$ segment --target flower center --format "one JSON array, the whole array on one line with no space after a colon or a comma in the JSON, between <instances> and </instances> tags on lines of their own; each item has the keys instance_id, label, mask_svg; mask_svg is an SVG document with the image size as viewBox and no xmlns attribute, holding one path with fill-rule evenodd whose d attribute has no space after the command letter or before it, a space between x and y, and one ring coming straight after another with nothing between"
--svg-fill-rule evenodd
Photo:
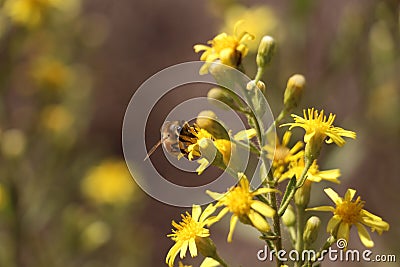
<instances>
[{"instance_id":1,"label":"flower center","mask_svg":"<svg viewBox=\"0 0 400 267\"><path fill-rule=\"evenodd\" d=\"M244 189L240 187L235 187L237 188L232 189L227 196L226 203L226 205L232 213L239 216L248 214L250 210L251 200L252 202L252 197L249 191Z\"/></svg>"},{"instance_id":2,"label":"flower center","mask_svg":"<svg viewBox=\"0 0 400 267\"><path fill-rule=\"evenodd\" d=\"M362 200L359 196L354 202L350 201L346 201L346 200L341 203L337 205L334 214L339 215L342 220L346 223L352 224L356 224L359 220L360 217L360 213L364 205L364 201L360 201Z\"/></svg>"},{"instance_id":3,"label":"flower center","mask_svg":"<svg viewBox=\"0 0 400 267\"><path fill-rule=\"evenodd\" d=\"M290 156L290 152L289 148L288 148L284 146L277 146L275 152L274 157L274 161L279 165L283 165L287 163L287 157Z\"/></svg>"},{"instance_id":4,"label":"flower center","mask_svg":"<svg viewBox=\"0 0 400 267\"><path fill-rule=\"evenodd\" d=\"M186 213L186 215L182 215L182 222L175 226L177 228L174 239L175 241L179 240L182 241L189 240L208 231L208 229L203 228L203 223L200 223L194 220L193 219L190 214Z\"/></svg>"}]
</instances>

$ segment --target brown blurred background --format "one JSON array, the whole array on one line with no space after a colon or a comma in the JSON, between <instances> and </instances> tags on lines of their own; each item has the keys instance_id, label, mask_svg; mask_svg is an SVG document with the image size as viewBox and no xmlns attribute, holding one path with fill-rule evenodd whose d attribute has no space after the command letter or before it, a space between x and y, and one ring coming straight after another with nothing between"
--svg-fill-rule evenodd
<instances>
[{"instance_id":1,"label":"brown blurred background","mask_svg":"<svg viewBox=\"0 0 400 267\"><path fill-rule=\"evenodd\" d=\"M334 187L342 195L348 187L355 188L366 202L366 209L382 217L391 224L390 232L379 236L373 232L372 237L375 242L374 253L395 254L400 258L400 218L399 214L400 132L400 57L399 0L314 1L306 0L284 1L237 1L225 0L191 1L178 0L170 1L87 0L82 2L80 13L72 19L61 22L71 28L64 29L58 24L41 31L10 25L8 30L3 30L0 56L2 73L2 131L17 128L24 132L27 145L26 153L16 159L3 156L1 180L9 199L6 210L2 212L0 245L8 248L0 253L0 266L164 266L165 256L173 242L165 236L171 231L171 219L178 220L185 209L168 206L155 200L136 189L135 194L140 196L121 205L114 205L113 201L104 205L93 204L82 188L82 181L94 167L109 158L122 160L121 129L125 110L136 89L150 76L168 66L198 59L192 48L194 44L204 43L221 31L235 15L228 11L239 4L243 11L265 6L274 18L260 18L260 23L272 23L265 33L274 36L278 43L278 49L270 67L264 76L268 89L268 99L274 114L281 108L283 91L288 77L295 73L302 73L307 78L307 86L301 105L296 113L307 107L322 108L337 115L337 125L357 132L357 140L348 142L342 150L332 146L325 146L320 163L321 169L340 168L342 172L342 184ZM81 102L64 94L47 97L32 89L26 64L39 49L44 53L61 54L75 69L75 75L80 78L87 73L88 78L75 84L74 95L85 94L87 98ZM42 105L72 102L72 116L78 123L71 146L65 147L47 143L47 135L31 125ZM213 229L214 240L222 256L234 266L264 266L269 264L257 262L256 252L264 246L255 233L240 226L231 245L225 242L228 229L228 220ZM146 133L148 147L157 142L161 125L172 104L197 96L206 96L204 88L193 88L176 94L160 103L159 112L152 114ZM175 174L163 159L159 150L152 159L163 173L168 171L170 178L184 183L186 179L201 179L202 176ZM323 183L314 188L316 193L310 205L329 204L329 200L317 190L328 185ZM104 242L94 241L95 245L82 245L82 234L103 237ZM46 33L55 35L57 47L43 49ZM245 63L249 65L249 76L254 75L254 54L250 53ZM355 248L362 248L355 231L350 235ZM13 178L7 178L14 169L22 170ZM351 266L368 266L365 262L345 264ZM49 177L47 183L40 178L45 171ZM188 259L184 262L198 264L200 259ZM344 264L325 262L325 266L341 266ZM215 175L217 170L207 170L207 175ZM21 38L23 44L11 49ZM296 138L301 138L302 131L296 131ZM381 266L400 266L396 263L386 264ZM55 242L58 250L49 249ZM69 139L61 136L61 144ZM32 208L33 203L45 203ZM89 83L87 95L84 88ZM42 211L46 218L40 219Z\"/></svg>"}]
</instances>

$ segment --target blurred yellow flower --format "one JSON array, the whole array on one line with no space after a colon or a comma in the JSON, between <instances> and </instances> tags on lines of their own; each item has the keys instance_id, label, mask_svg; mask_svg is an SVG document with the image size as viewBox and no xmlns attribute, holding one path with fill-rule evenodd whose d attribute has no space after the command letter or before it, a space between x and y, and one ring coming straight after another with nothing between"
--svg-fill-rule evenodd
<instances>
[{"instance_id":1,"label":"blurred yellow flower","mask_svg":"<svg viewBox=\"0 0 400 267\"><path fill-rule=\"evenodd\" d=\"M233 67L237 68L241 63L242 59L247 55L248 49L245 43L246 41L254 39L254 36L245 31L239 34L238 32L238 28L242 21L238 21L234 26L234 35L229 35L224 32L218 35L208 42L209 46L199 44L194 46L194 49L196 53L204 51L199 59L206 62L200 70L200 74L206 74L208 71L209 64L219 59L223 64Z\"/></svg>"},{"instance_id":2,"label":"blurred yellow flower","mask_svg":"<svg viewBox=\"0 0 400 267\"><path fill-rule=\"evenodd\" d=\"M230 222L230 230L227 238L228 242L232 242L232 236L238 220L246 224L252 225L260 231L262 232L266 232L270 231L270 227L264 216L271 218L275 215L275 210L266 204L258 200L254 199L255 196L271 192L278 192L276 189L262 188L252 191L248 179L243 173L239 173L238 176L240 180L237 186L233 187L223 194L207 191L207 194L211 196L213 199L218 201L215 207L225 206L220 212L215 220L219 220L229 212L233 213Z\"/></svg>"},{"instance_id":3,"label":"blurred yellow flower","mask_svg":"<svg viewBox=\"0 0 400 267\"><path fill-rule=\"evenodd\" d=\"M53 105L45 108L42 113L41 120L44 127L45 128L57 134L60 134L64 132L69 132L74 123L75 119L69 110L65 106L61 105Z\"/></svg>"},{"instance_id":4,"label":"blurred yellow flower","mask_svg":"<svg viewBox=\"0 0 400 267\"><path fill-rule=\"evenodd\" d=\"M1 183L0 185L0 209L4 208L6 205L8 201L8 195L5 188Z\"/></svg>"},{"instance_id":5,"label":"blurred yellow flower","mask_svg":"<svg viewBox=\"0 0 400 267\"><path fill-rule=\"evenodd\" d=\"M137 198L137 188L128 170L124 161L120 160L105 160L98 165L90 169L82 181L81 186L82 193L91 200L99 204L127 204Z\"/></svg>"},{"instance_id":6,"label":"blurred yellow flower","mask_svg":"<svg viewBox=\"0 0 400 267\"><path fill-rule=\"evenodd\" d=\"M35 27L41 24L47 15L51 8L57 8L61 3L62 5L63 0L7 0L4 4L4 10L7 15L11 18L11 20L17 24L23 25L29 27Z\"/></svg>"},{"instance_id":7,"label":"blurred yellow flower","mask_svg":"<svg viewBox=\"0 0 400 267\"><path fill-rule=\"evenodd\" d=\"M18 129L8 129L2 133L1 144L1 151L6 158L13 158L22 156L26 149L27 140L26 136L24 132Z\"/></svg>"},{"instance_id":8,"label":"blurred yellow flower","mask_svg":"<svg viewBox=\"0 0 400 267\"><path fill-rule=\"evenodd\" d=\"M272 166L275 168L274 173L274 177L279 177L286 168L291 161L294 161L303 156L303 151L300 151L303 146L303 142L299 141L291 148L288 147L292 134L290 131L286 131L282 138L282 142L280 142L277 136L276 136L271 145L267 145L262 148L268 152L267 157L273 161Z\"/></svg>"},{"instance_id":9,"label":"blurred yellow flower","mask_svg":"<svg viewBox=\"0 0 400 267\"><path fill-rule=\"evenodd\" d=\"M110 228L105 222L101 221L96 221L86 226L82 233L81 239L84 246L89 250L93 250L108 242L111 237L111 232Z\"/></svg>"},{"instance_id":10,"label":"blurred yellow flower","mask_svg":"<svg viewBox=\"0 0 400 267\"><path fill-rule=\"evenodd\" d=\"M72 76L72 72L71 68L62 62L56 59L48 58L40 58L33 67L32 75L38 85L45 88L54 89L61 89L66 86L71 82Z\"/></svg>"},{"instance_id":11,"label":"blurred yellow flower","mask_svg":"<svg viewBox=\"0 0 400 267\"><path fill-rule=\"evenodd\" d=\"M344 198L339 197L337 193L330 188L324 190L334 203L335 203L336 207L324 206L306 209L310 211L328 211L333 212L333 216L328 223L327 228L327 232L333 234L338 239L343 238L347 241L349 241L350 226L355 225L357 229L359 237L364 246L373 248L374 244L369 234L363 225L370 227L372 232L377 231L379 235L384 231L389 231L389 224L377 216L363 209L365 202L361 200L360 196L353 200L357 190L352 189L348 189L344 197Z\"/></svg>"},{"instance_id":12,"label":"blurred yellow flower","mask_svg":"<svg viewBox=\"0 0 400 267\"><path fill-rule=\"evenodd\" d=\"M259 43L264 35L273 35L278 23L277 19L272 9L265 5L255 6L247 8L247 7L240 5L233 5L227 9L224 18L224 23L221 31L226 32L233 28L236 22L241 20L244 22L239 26L253 34L255 38L254 42L250 42L248 45L249 51L256 52Z\"/></svg>"},{"instance_id":13,"label":"blurred yellow flower","mask_svg":"<svg viewBox=\"0 0 400 267\"><path fill-rule=\"evenodd\" d=\"M341 176L339 169L334 169L322 171L319 170L319 165L318 167L316 159L313 163L307 172L307 180L311 182L319 182L323 180L339 184L341 182L337 179ZM289 166L289 170L287 172L283 173L278 182L284 181L283 180L292 178L295 175L296 179L300 179L300 178L305 166L304 158L303 157L291 162Z\"/></svg>"}]
</instances>

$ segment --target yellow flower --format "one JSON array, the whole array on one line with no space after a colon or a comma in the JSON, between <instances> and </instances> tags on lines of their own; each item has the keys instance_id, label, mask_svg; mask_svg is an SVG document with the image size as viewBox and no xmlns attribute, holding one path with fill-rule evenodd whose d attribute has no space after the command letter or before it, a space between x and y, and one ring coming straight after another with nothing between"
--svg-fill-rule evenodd
<instances>
[{"instance_id":1,"label":"yellow flower","mask_svg":"<svg viewBox=\"0 0 400 267\"><path fill-rule=\"evenodd\" d=\"M185 265L180 261L179 260L178 267L193 267L190 265Z\"/></svg>"},{"instance_id":2,"label":"yellow flower","mask_svg":"<svg viewBox=\"0 0 400 267\"><path fill-rule=\"evenodd\" d=\"M333 142L340 147L344 145L345 141L342 137L356 138L356 133L351 131L345 130L339 127L335 127L332 125L336 116L331 113L327 119L322 109L320 113L312 108L308 110L308 117L306 111L307 110L303 110L304 118L294 114L290 115L294 118L295 123L287 123L280 126L290 126L289 131L294 127L302 127L306 131L304 137L304 142L306 143L305 154L306 157L313 160L317 158L319 154L322 145L324 141L329 144Z\"/></svg>"},{"instance_id":3,"label":"yellow flower","mask_svg":"<svg viewBox=\"0 0 400 267\"><path fill-rule=\"evenodd\" d=\"M55 89L60 89L66 86L71 81L72 77L72 71L69 67L59 60L47 58L42 58L44 59L39 59L33 67L32 75L38 85L46 88Z\"/></svg>"},{"instance_id":4,"label":"yellow flower","mask_svg":"<svg viewBox=\"0 0 400 267\"><path fill-rule=\"evenodd\" d=\"M237 68L240 64L242 60L248 53L248 49L244 42L254 39L252 35L246 32L238 33L238 27L242 21L240 21L235 24L234 31L234 35L229 35L225 32L218 35L212 40L208 41L209 46L199 44L194 46L194 49L196 53L204 51L200 59L201 60L206 62L200 70L200 74L204 74L208 72L209 63L213 62L218 59L224 64L233 67Z\"/></svg>"},{"instance_id":5,"label":"yellow flower","mask_svg":"<svg viewBox=\"0 0 400 267\"><path fill-rule=\"evenodd\" d=\"M255 35L255 40L248 45L250 51L255 52L260 41L262 36L266 34L271 35L275 32L278 22L276 17L272 9L265 5L256 6L250 7L246 7L242 5L234 4L236 5L232 5L226 10L224 18L224 24L222 28L222 32L226 32L233 28L237 21L244 21L240 26L246 29Z\"/></svg>"},{"instance_id":6,"label":"yellow flower","mask_svg":"<svg viewBox=\"0 0 400 267\"><path fill-rule=\"evenodd\" d=\"M370 227L372 232L377 231L380 235L384 231L389 231L389 224L377 216L363 209L365 202L358 196L354 201L353 199L357 191L353 189L348 189L343 200L336 192L330 188L324 190L334 203L335 203L336 207L328 206L324 206L306 209L308 210L321 211L328 211L333 212L333 216L328 223L327 231L333 235L338 239L343 238L347 241L349 240L349 233L352 225L356 226L360 240L367 247L373 247L374 243L369 234L363 225Z\"/></svg>"},{"instance_id":7,"label":"yellow flower","mask_svg":"<svg viewBox=\"0 0 400 267\"><path fill-rule=\"evenodd\" d=\"M0 210L4 208L7 204L8 200L8 194L5 188L1 183L0 185Z\"/></svg>"},{"instance_id":8,"label":"yellow flower","mask_svg":"<svg viewBox=\"0 0 400 267\"><path fill-rule=\"evenodd\" d=\"M196 138L195 138L189 141L193 143L187 147L188 154L188 158L189 160L193 160L196 157L200 157L201 155L199 148L199 142L204 139L209 139L213 140L214 139L212 135L207 131L204 129L195 127L196 131L193 132L193 133ZM184 138L186 137L181 137Z\"/></svg>"},{"instance_id":9,"label":"yellow flower","mask_svg":"<svg viewBox=\"0 0 400 267\"><path fill-rule=\"evenodd\" d=\"M204 227L208 227L215 222L214 218L209 216L215 211L215 207L211 204L202 212L201 207L197 205L193 205L192 210L192 214L186 213L185 215L181 214L182 220L179 224L172 220L172 226L177 229L172 229L172 234L166 235L176 242L171 248L168 253L166 257L166 263L171 267L174 265L175 259L179 252L181 260L185 257L188 247L191 257L196 257L198 253L198 248L199 244L204 244L203 239L210 237L209 229Z\"/></svg>"},{"instance_id":10,"label":"yellow flower","mask_svg":"<svg viewBox=\"0 0 400 267\"><path fill-rule=\"evenodd\" d=\"M337 179L341 176L339 169L334 169L322 171L319 170L319 165L318 167L316 159L313 163L307 172L307 180L311 182L320 182L321 180L325 180L331 182L339 184L341 182ZM289 166L289 170L280 176L279 182L289 178L296 177L296 179L300 179L300 178L305 166L304 159L305 158L301 157L296 160L291 162Z\"/></svg>"},{"instance_id":11,"label":"yellow flower","mask_svg":"<svg viewBox=\"0 0 400 267\"><path fill-rule=\"evenodd\" d=\"M82 193L91 200L98 204L127 204L136 198L136 186L128 170L124 161L120 160L105 160L98 165L89 170L89 171L82 181L81 186Z\"/></svg>"},{"instance_id":12,"label":"yellow flower","mask_svg":"<svg viewBox=\"0 0 400 267\"><path fill-rule=\"evenodd\" d=\"M222 155L224 164L227 166L228 166L229 162L230 162L232 149L234 150L233 146L236 146L228 140L224 139L218 139L214 141L214 144L215 146Z\"/></svg>"},{"instance_id":13,"label":"yellow flower","mask_svg":"<svg viewBox=\"0 0 400 267\"><path fill-rule=\"evenodd\" d=\"M200 267L215 267L220 266L220 263L217 261L211 258L207 257L206 257L201 264ZM184 265L180 260L178 264L178 266L181 267L192 267L192 265Z\"/></svg>"},{"instance_id":14,"label":"yellow flower","mask_svg":"<svg viewBox=\"0 0 400 267\"><path fill-rule=\"evenodd\" d=\"M273 160L272 165L274 168L274 176L279 177L286 168L290 162L295 160L303 156L303 151L299 151L303 146L303 142L299 141L291 148L288 147L292 133L290 131L286 131L283 136L281 144L276 136L275 142L274 140L275 145L267 145L262 148L268 152L267 157L272 160Z\"/></svg>"},{"instance_id":15,"label":"yellow flower","mask_svg":"<svg viewBox=\"0 0 400 267\"><path fill-rule=\"evenodd\" d=\"M7 0L4 5L4 10L13 21L17 24L24 25L24 26L33 27L37 26L42 23L46 16L49 11L49 9L57 7L63 1L57 0Z\"/></svg>"},{"instance_id":16,"label":"yellow flower","mask_svg":"<svg viewBox=\"0 0 400 267\"><path fill-rule=\"evenodd\" d=\"M57 134L60 134L64 132L70 132L71 128L75 122L75 118L71 113L65 106L61 105L53 105L45 108L42 113L41 118L43 126L47 129Z\"/></svg>"},{"instance_id":17,"label":"yellow flower","mask_svg":"<svg viewBox=\"0 0 400 267\"><path fill-rule=\"evenodd\" d=\"M250 186L248 179L242 172L238 174L240 180L238 185L232 188L223 194L207 191L207 192L213 199L218 200L216 207L225 206L220 212L215 220L219 220L229 212L233 213L230 222L230 229L227 240L231 243L233 233L238 220L246 224L252 225L262 232L267 232L270 230L270 226L264 217L273 217L275 214L275 210L266 204L253 198L256 196L270 192L278 192L274 189L264 188L260 188L252 192Z\"/></svg>"}]
</instances>

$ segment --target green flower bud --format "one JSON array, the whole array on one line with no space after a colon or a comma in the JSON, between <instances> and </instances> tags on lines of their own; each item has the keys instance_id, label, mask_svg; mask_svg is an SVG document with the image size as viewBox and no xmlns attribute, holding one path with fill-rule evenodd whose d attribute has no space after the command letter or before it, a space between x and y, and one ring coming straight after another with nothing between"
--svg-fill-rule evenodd
<instances>
[{"instance_id":1,"label":"green flower bud","mask_svg":"<svg viewBox=\"0 0 400 267\"><path fill-rule=\"evenodd\" d=\"M294 199L296 205L299 206L303 208L307 207L308 203L309 203L310 197L311 186L312 182L308 180L306 180L303 185L299 188L298 189L295 194Z\"/></svg>"},{"instance_id":2,"label":"green flower bud","mask_svg":"<svg viewBox=\"0 0 400 267\"><path fill-rule=\"evenodd\" d=\"M316 240L318 236L318 232L321 224L321 220L317 217L315 216L313 216L309 218L306 223L303 235L303 239L305 243L306 247L308 247Z\"/></svg>"},{"instance_id":3,"label":"green flower bud","mask_svg":"<svg viewBox=\"0 0 400 267\"><path fill-rule=\"evenodd\" d=\"M296 216L292 206L290 205L289 205L286 210L284 214L282 216L282 221L285 226L290 227L294 226L296 222Z\"/></svg>"},{"instance_id":4,"label":"green flower bud","mask_svg":"<svg viewBox=\"0 0 400 267\"><path fill-rule=\"evenodd\" d=\"M235 110L238 110L238 106L237 106L235 101L231 95L228 89L221 88L215 87L217 88L213 88L208 92L207 97L210 103L211 103L220 108L227 110L229 110L228 106Z\"/></svg>"},{"instance_id":5,"label":"green flower bud","mask_svg":"<svg viewBox=\"0 0 400 267\"><path fill-rule=\"evenodd\" d=\"M265 68L265 67L271 60L274 53L275 47L275 41L272 37L268 36L264 36L261 41L258 50L256 58L256 61L259 68Z\"/></svg>"},{"instance_id":6,"label":"green flower bud","mask_svg":"<svg viewBox=\"0 0 400 267\"><path fill-rule=\"evenodd\" d=\"M204 158L209 162L215 166L216 166L224 170L226 166L224 162L223 155L218 150L214 143L211 139L204 138L197 142L198 143L201 155Z\"/></svg>"},{"instance_id":7,"label":"green flower bud","mask_svg":"<svg viewBox=\"0 0 400 267\"><path fill-rule=\"evenodd\" d=\"M289 78L286 89L284 93L284 105L286 110L290 110L298 106L299 103L302 95L303 90L305 86L305 81L306 83L304 76L299 74L295 74Z\"/></svg>"},{"instance_id":8,"label":"green flower bud","mask_svg":"<svg viewBox=\"0 0 400 267\"><path fill-rule=\"evenodd\" d=\"M199 113L196 120L196 123L200 128L204 129L214 136L217 139L229 139L229 135L225 129L219 121L216 115L213 111L209 110L206 110Z\"/></svg>"},{"instance_id":9,"label":"green flower bud","mask_svg":"<svg viewBox=\"0 0 400 267\"><path fill-rule=\"evenodd\" d=\"M314 160L318 158L319 155L324 141L317 138L311 138L306 144L305 149L305 153L304 155L305 159L305 163L310 162L310 163L314 162Z\"/></svg>"},{"instance_id":10,"label":"green flower bud","mask_svg":"<svg viewBox=\"0 0 400 267\"><path fill-rule=\"evenodd\" d=\"M253 90L257 87L259 89L264 93L266 91L266 87L265 83L261 81L257 81L257 85L256 85L254 80L253 80L249 82L246 87L247 90Z\"/></svg>"},{"instance_id":11,"label":"green flower bud","mask_svg":"<svg viewBox=\"0 0 400 267\"><path fill-rule=\"evenodd\" d=\"M195 239L196 246L201 254L205 257L214 258L218 258L217 250L215 245L213 241L208 237L198 237L198 235Z\"/></svg>"}]
</instances>

